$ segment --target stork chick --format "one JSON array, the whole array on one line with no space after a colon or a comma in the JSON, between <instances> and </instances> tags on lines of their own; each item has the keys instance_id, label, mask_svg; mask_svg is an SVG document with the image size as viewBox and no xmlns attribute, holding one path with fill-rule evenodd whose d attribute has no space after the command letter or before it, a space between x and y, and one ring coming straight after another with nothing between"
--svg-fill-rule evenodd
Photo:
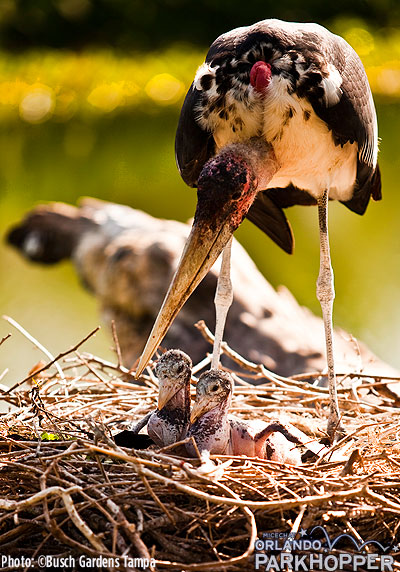
<instances>
[{"instance_id":1,"label":"stork chick","mask_svg":"<svg viewBox=\"0 0 400 572\"><path fill-rule=\"evenodd\" d=\"M159 383L158 407L156 411L152 413L148 421L148 435L158 446L163 447L170 445L185 438L188 429L190 417L190 384L192 361L185 353L179 350L170 350L161 356L156 365L155 370Z\"/></svg>"},{"instance_id":2,"label":"stork chick","mask_svg":"<svg viewBox=\"0 0 400 572\"><path fill-rule=\"evenodd\" d=\"M236 419L228 415L233 393L233 379L227 372L212 369L200 376L196 391L196 399L192 409L190 420L191 424L187 435L193 437L200 452L207 450L213 454L244 455L250 457L258 457L275 461L297 465L301 463L300 453L290 442L299 444L300 440L292 434L279 422L272 422L260 430L258 422L252 423ZM195 451L193 444L189 442L186 447L189 454L194 455Z\"/></svg>"}]
</instances>

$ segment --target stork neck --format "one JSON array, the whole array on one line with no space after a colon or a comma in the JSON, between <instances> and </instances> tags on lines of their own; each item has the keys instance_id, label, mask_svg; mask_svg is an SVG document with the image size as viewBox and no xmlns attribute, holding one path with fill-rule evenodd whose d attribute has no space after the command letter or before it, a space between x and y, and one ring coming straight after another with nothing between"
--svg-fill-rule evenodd
<instances>
[{"instance_id":1,"label":"stork neck","mask_svg":"<svg viewBox=\"0 0 400 572\"><path fill-rule=\"evenodd\" d=\"M254 201L258 191L264 190L279 168L272 146L260 138L252 138L245 142L231 144L221 149L217 155L212 158L204 165L198 180L198 201L194 221L194 225L201 229L201 232L207 234L209 229L214 236L220 232L222 227L227 224L228 232L225 239L238 228Z\"/></svg>"},{"instance_id":2,"label":"stork neck","mask_svg":"<svg viewBox=\"0 0 400 572\"><path fill-rule=\"evenodd\" d=\"M185 422L189 422L190 412L190 378L185 386L176 392L168 402L164 406L159 412L159 416L162 418L167 419L171 417L171 414L175 418L178 412L181 420Z\"/></svg>"},{"instance_id":3,"label":"stork neck","mask_svg":"<svg viewBox=\"0 0 400 572\"><path fill-rule=\"evenodd\" d=\"M265 189L268 184L280 167L275 155L273 148L264 138L258 137L254 137L246 141L238 143L233 143L222 148L218 154L219 156L228 155L233 155L237 160L246 162L255 181L255 189L257 192Z\"/></svg>"},{"instance_id":4,"label":"stork neck","mask_svg":"<svg viewBox=\"0 0 400 572\"><path fill-rule=\"evenodd\" d=\"M200 452L206 450L213 454L223 454L228 452L230 444L230 425L228 419L228 409L229 405L227 403L220 406L215 407L206 413L193 424L189 431L189 436L193 436ZM192 447L189 443L188 451L192 453Z\"/></svg>"}]
</instances>

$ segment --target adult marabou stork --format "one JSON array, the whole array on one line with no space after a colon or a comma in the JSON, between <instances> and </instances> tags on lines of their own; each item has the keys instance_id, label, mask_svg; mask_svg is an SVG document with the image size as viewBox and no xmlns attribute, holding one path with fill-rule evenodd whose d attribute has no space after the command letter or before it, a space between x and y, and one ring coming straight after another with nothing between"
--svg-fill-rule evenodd
<instances>
[{"instance_id":1,"label":"adult marabou stork","mask_svg":"<svg viewBox=\"0 0 400 572\"><path fill-rule=\"evenodd\" d=\"M248 27L242 27L222 35L212 44L204 64L200 66L183 104L176 137L176 156L180 172L187 185L198 188L198 201L193 226L179 265L142 356L137 373L142 372L179 310L219 255L224 250L221 274L216 296L217 320L213 367L218 364L220 343L226 314L232 297L229 278L230 238L246 216L289 254L293 248L292 232L282 209L294 205L318 205L320 240L320 269L317 285L317 296L321 304L325 330L330 398L328 431L331 436L340 425L335 376L332 339L333 275L330 260L327 219L328 199L337 199L355 213L364 214L371 196L376 200L381 199L381 185L377 157L377 121L372 95L362 63L356 53L342 38L315 24L290 23L277 20L265 20Z\"/></svg>"}]
</instances>

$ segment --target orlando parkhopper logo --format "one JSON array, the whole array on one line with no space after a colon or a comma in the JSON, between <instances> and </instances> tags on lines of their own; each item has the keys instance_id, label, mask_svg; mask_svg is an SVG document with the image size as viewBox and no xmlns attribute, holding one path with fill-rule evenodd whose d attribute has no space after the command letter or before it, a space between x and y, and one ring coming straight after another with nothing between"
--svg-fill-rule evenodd
<instances>
[{"instance_id":1,"label":"orlando parkhopper logo","mask_svg":"<svg viewBox=\"0 0 400 572\"><path fill-rule=\"evenodd\" d=\"M384 546L376 540L361 542L352 535L347 533L331 538L324 527L319 525L312 528L310 532L302 528L298 534L278 532L264 532L255 542L255 570L266 572L279 572L290 569L296 572L307 572L312 571L335 572L349 570L355 572L359 571L393 572L394 558L387 552L391 550L398 551L400 546Z\"/></svg>"}]
</instances>

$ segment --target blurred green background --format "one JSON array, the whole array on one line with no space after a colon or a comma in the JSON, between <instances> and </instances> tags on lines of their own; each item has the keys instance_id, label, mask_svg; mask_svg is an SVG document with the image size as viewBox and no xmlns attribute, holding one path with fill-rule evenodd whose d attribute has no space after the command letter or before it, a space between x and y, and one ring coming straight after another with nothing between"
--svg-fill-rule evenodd
<instances>
[{"instance_id":1,"label":"blurred green background","mask_svg":"<svg viewBox=\"0 0 400 572\"><path fill-rule=\"evenodd\" d=\"M400 131L400 3L388 0L323 3L316 0L281 0L278 6L269 1L228 2L175 0L158 1L88 0L0 0L0 221L2 237L8 227L38 202L56 200L74 203L82 194L131 205L161 217L187 220L194 212L196 194L180 180L174 161L174 134L183 97L212 40L224 31L268 17L317 22L344 36L355 48L364 62L376 100L380 132L384 201L371 204L365 216L359 217L338 204L330 204L331 245L336 284L335 322L369 344L373 350L393 365L400 367L399 288L400 273L398 219L400 200L397 190L400 167L397 138ZM69 348L99 323L95 300L81 288L69 263L47 269L30 264L2 243L0 247L0 290L1 312L16 319L54 354ZM236 234L266 276L274 285L285 284L301 303L320 313L314 290L319 264L317 217L315 209L298 207L287 211L296 236L296 254L289 258L247 221ZM14 336L0 348L0 375L8 367L3 383L13 383L43 357L39 351L1 319L0 338L11 330ZM112 356L109 334L102 330L85 348L106 357Z\"/></svg>"}]
</instances>

